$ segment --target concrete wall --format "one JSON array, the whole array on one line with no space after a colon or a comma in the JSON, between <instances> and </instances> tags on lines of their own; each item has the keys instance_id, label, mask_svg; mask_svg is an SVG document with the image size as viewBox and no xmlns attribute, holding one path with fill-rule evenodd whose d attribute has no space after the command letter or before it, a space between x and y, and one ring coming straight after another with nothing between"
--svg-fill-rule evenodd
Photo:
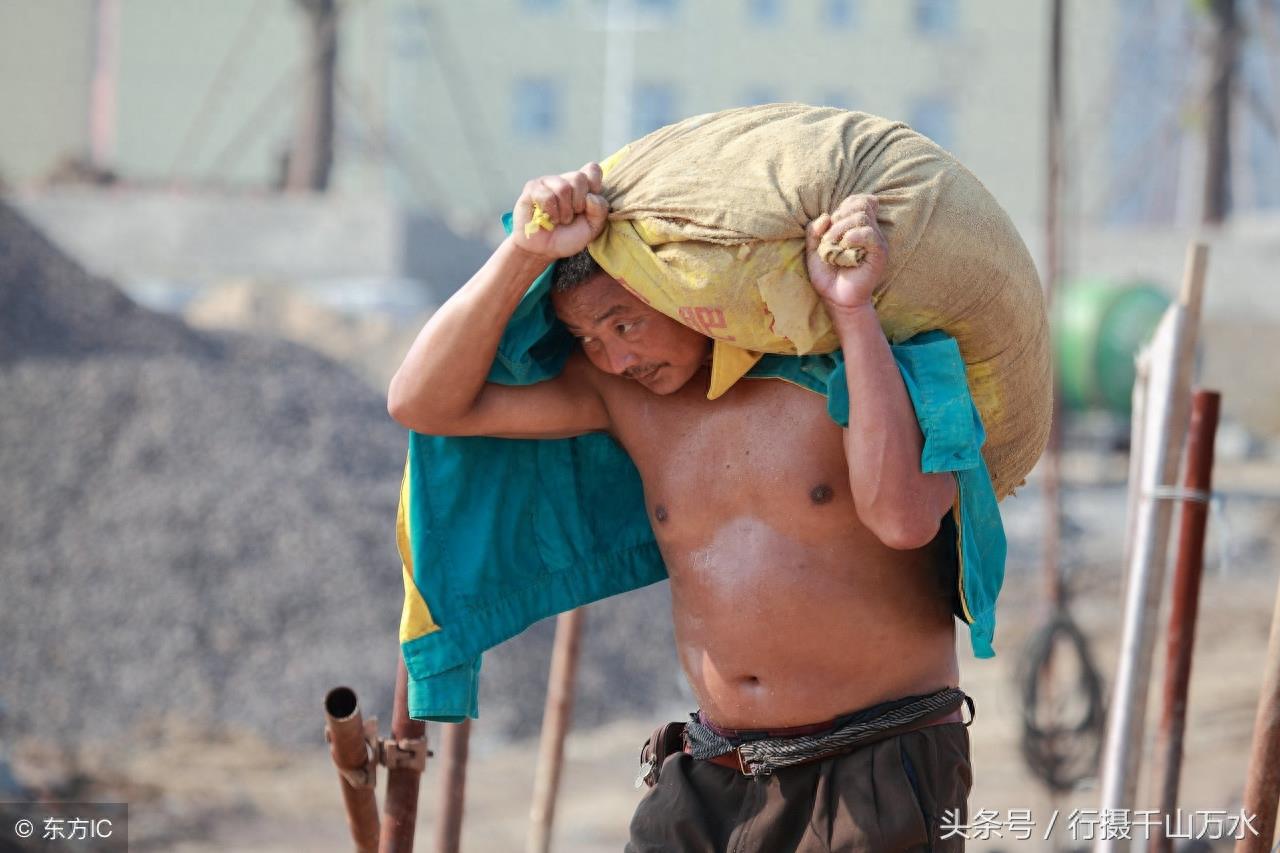
<instances>
[{"instance_id":1,"label":"concrete wall","mask_svg":"<svg viewBox=\"0 0 1280 853\"><path fill-rule=\"evenodd\" d=\"M402 204L470 214L480 224L510 206L526 178L603 157L602 120L605 61L602 0L482 0L472 3L371 0L346 4L341 31L337 191L387 194ZM742 104L756 96L839 105L908 120L920 98L944 98L954 111L951 147L1019 221L1037 218L1043 206L1043 143L1047 4L1010 0L955 0L955 30L927 36L914 27L914 2L850 1L851 26L835 28L822 17L823 3L779 0L777 20L763 24L750 17L746 0L638 0L639 6L670 9L635 38L635 81L673 87L672 119ZM303 32L292 0L129 0L121 5L117 167L129 180L264 186L277 175L296 107ZM59 152L84 147L93 4L85 0L8 0L0 8L0 108L0 169L18 184L46 173ZM1105 133L1093 131L1097 107L1106 105L1117 3L1099 3L1068 18L1068 106L1082 131L1072 136L1069 153L1093 198L1109 184ZM518 81L531 77L553 79L560 90L560 125L547 137L522 136L514 125Z\"/></svg>"},{"instance_id":2,"label":"concrete wall","mask_svg":"<svg viewBox=\"0 0 1280 853\"><path fill-rule=\"evenodd\" d=\"M156 305L176 302L209 285L236 278L269 279L305 284L328 300L356 309L365 303L408 312L442 301L481 265L490 252L485 241L457 237L438 219L408 212L379 199L182 194L118 190L61 190L18 194L14 199L20 209L93 272L109 276ZM1280 317L1280 217L1234 221L1230 227L1206 232L1170 229L1118 229L1077 232L1064 247L1067 276L1151 282L1177 297L1188 241L1199 236L1210 244L1201 382L1223 391L1225 412L1263 435L1280 436ZM1034 256L1040 252L1040 232L1024 225L1023 233Z\"/></svg>"},{"instance_id":3,"label":"concrete wall","mask_svg":"<svg viewBox=\"0 0 1280 853\"><path fill-rule=\"evenodd\" d=\"M351 287L408 287L417 290L419 304L438 303L467 279L490 253L487 243L457 236L441 220L401 209L384 200L308 196L184 194L130 190L61 189L43 192L25 191L12 198L20 210L93 273L113 278L128 290L165 302L166 289L176 299L232 277L312 283L347 281ZM346 302L358 305L360 296L351 293ZM387 294L398 299L412 294Z\"/></svg>"},{"instance_id":4,"label":"concrete wall","mask_svg":"<svg viewBox=\"0 0 1280 853\"><path fill-rule=\"evenodd\" d=\"M92 4L83 0L11 0L0 4L0 176L10 182L18 182L49 171L61 156L88 153L89 88L92 69Z\"/></svg>"},{"instance_id":5,"label":"concrete wall","mask_svg":"<svg viewBox=\"0 0 1280 853\"><path fill-rule=\"evenodd\" d=\"M833 104L907 120L917 100L933 95L951 100L955 110L952 151L977 174L1017 221L1031 221L1042 215L1048 4L1006 0L958 0L955 33L924 37L913 28L913 2L853 2L856 18L849 29L833 29L823 22L820 3L783 2L776 25L754 24L743 0L673 0L670 14L651 16L652 28L635 36L636 82L669 84L676 93L674 118L745 104L753 91L767 91L772 99ZM488 25L490 4L438 4L423 26L424 49L417 76L403 76L402 88L416 87L415 101L434 108L402 117L410 138L432 140L430 161L470 196L505 201L530 176L573 167L606 154L601 138L605 57L600 1L565 0L535 14L523 0L502 2L505 26ZM1116 4L1099 3L1068 19L1068 119L1082 125L1107 104ZM561 82L566 105L563 131L546 139L519 138L512 127L514 80L542 76ZM1107 137L1087 124L1068 141L1068 157L1083 176L1084 200L1070 204L1092 210L1109 183ZM447 90L467 85L477 96L455 108ZM436 63L448 63L452 55L466 61L446 72ZM497 159L467 141L477 137Z\"/></svg>"}]
</instances>

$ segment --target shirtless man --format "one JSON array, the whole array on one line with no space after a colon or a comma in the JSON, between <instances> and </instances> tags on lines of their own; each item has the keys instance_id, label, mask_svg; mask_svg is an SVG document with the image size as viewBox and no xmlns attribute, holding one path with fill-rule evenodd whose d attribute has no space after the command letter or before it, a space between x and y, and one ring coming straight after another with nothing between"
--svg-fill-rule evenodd
<instances>
[{"instance_id":1,"label":"shirtless man","mask_svg":"<svg viewBox=\"0 0 1280 853\"><path fill-rule=\"evenodd\" d=\"M824 397L784 381L740 381L715 402L706 400L711 340L654 310L596 267L583 250L604 228L608 212L597 164L581 170L528 182L514 208L514 231L479 271L428 321L390 385L389 412L404 426L426 434L558 438L604 430L618 441L639 469L652 526L670 576L675 636L683 668L701 707L694 724L735 746L756 738L827 734L851 721L875 720L883 710L914 711L907 698L933 695L958 684L951 588L938 564L955 557L939 527L956 495L953 475L920 473L922 437L914 410L871 302L886 266L887 245L877 225L875 197L852 197L808 227L809 276L832 318L845 355L851 402L848 430L829 418ZM960 842L940 839L943 812L963 814L971 781L967 732L954 703L849 749L821 751L803 763L752 778L745 751L694 759L691 748L647 746L660 760L632 823L631 850L869 850L944 849ZM556 314L581 343L558 378L522 388L485 383L503 330L526 290L548 264L559 259L552 298ZM829 267L814 251L826 232L868 253L857 268ZM524 234L535 202L557 227Z\"/></svg>"}]
</instances>

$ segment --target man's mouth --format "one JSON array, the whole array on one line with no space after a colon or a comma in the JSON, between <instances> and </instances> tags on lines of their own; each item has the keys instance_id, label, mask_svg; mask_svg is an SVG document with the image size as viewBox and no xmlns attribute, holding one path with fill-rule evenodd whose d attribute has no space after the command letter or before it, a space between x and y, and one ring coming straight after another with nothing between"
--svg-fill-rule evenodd
<instances>
[{"instance_id":1,"label":"man's mouth","mask_svg":"<svg viewBox=\"0 0 1280 853\"><path fill-rule=\"evenodd\" d=\"M626 373L627 378L642 382L652 379L662 367L662 365L658 365L646 369L642 371L630 371Z\"/></svg>"}]
</instances>

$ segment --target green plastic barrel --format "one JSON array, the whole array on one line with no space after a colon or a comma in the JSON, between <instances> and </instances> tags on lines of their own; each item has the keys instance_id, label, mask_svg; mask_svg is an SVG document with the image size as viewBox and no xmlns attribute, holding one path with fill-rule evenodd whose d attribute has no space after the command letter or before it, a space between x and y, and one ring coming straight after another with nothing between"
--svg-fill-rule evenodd
<instances>
[{"instance_id":1,"label":"green plastic barrel","mask_svg":"<svg viewBox=\"0 0 1280 853\"><path fill-rule=\"evenodd\" d=\"M1053 321L1054 347L1063 402L1067 408L1076 410L1101 409L1127 415L1130 411L1135 372L1134 358L1141 347L1149 341L1170 300L1159 288L1147 283L1122 283L1101 279L1086 279L1069 283L1056 294Z\"/></svg>"}]
</instances>

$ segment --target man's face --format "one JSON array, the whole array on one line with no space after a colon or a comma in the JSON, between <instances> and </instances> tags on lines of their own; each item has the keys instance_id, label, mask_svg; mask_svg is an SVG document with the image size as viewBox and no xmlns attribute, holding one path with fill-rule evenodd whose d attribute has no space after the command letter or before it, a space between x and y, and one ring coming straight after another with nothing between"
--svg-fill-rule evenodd
<instances>
[{"instance_id":1,"label":"man's face","mask_svg":"<svg viewBox=\"0 0 1280 853\"><path fill-rule=\"evenodd\" d=\"M654 393L669 394L682 388L705 362L710 351L710 339L690 329L649 307L606 274L599 274L564 292L552 292L552 303L558 317L580 341L584 352L593 365L604 372L635 380Z\"/></svg>"}]
</instances>

